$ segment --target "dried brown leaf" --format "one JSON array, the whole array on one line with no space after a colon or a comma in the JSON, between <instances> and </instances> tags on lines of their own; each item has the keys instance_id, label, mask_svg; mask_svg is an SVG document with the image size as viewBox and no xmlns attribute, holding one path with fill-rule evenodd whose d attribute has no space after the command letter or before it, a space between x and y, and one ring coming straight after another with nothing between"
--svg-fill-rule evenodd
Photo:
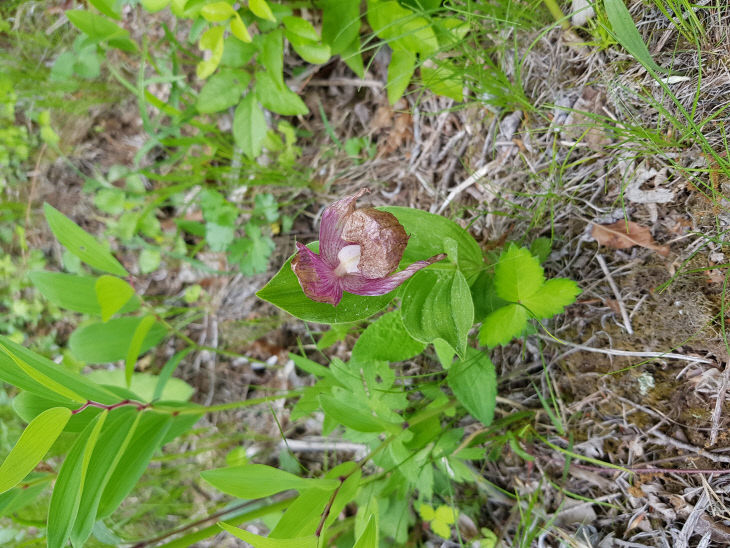
<instances>
[{"instance_id":1,"label":"dried brown leaf","mask_svg":"<svg viewBox=\"0 0 730 548\"><path fill-rule=\"evenodd\" d=\"M669 246L665 245L660 245L655 242L648 227L643 226L631 221L620 220L614 223L606 225L602 225L594 224L591 233L592 237L600 244L615 249L624 249L636 246L644 247L655 251L661 255L666 257L670 252Z\"/></svg>"}]
</instances>

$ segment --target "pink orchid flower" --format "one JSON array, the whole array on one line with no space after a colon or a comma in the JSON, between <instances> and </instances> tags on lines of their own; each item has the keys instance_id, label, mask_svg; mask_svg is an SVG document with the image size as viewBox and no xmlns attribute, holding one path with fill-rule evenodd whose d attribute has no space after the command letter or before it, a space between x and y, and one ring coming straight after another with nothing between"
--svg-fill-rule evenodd
<instances>
[{"instance_id":1,"label":"pink orchid flower","mask_svg":"<svg viewBox=\"0 0 730 548\"><path fill-rule=\"evenodd\" d=\"M403 256L409 237L394 215L371 208L354 209L356 200L369 191L364 188L355 194L335 202L325 209L320 225L319 254L313 252L300 242L296 243L298 252L290 264L306 296L315 301L338 305L345 291L356 295L373 296L386 294L399 286L419 270L444 258L446 254L438 254L426 260L415 262L403 270L393 274Z\"/></svg>"}]
</instances>

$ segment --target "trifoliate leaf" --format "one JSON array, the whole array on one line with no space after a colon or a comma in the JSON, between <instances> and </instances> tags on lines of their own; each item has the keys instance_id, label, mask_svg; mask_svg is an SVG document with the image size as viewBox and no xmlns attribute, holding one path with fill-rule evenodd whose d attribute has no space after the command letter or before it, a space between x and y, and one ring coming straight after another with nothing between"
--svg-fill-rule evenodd
<instances>
[{"instance_id":1,"label":"trifoliate leaf","mask_svg":"<svg viewBox=\"0 0 730 548\"><path fill-rule=\"evenodd\" d=\"M513 338L520 335L527 325L528 313L526 309L522 306L517 304L511 304L498 309L487 316L483 322L479 334L479 342L484 345L490 347L507 344Z\"/></svg>"},{"instance_id":2,"label":"trifoliate leaf","mask_svg":"<svg viewBox=\"0 0 730 548\"><path fill-rule=\"evenodd\" d=\"M536 292L542 285L545 279L543 270L537 258L531 254L529 250L512 245L501 256L495 270L495 284L499 297L512 302L522 302Z\"/></svg>"},{"instance_id":3,"label":"trifoliate leaf","mask_svg":"<svg viewBox=\"0 0 730 548\"><path fill-rule=\"evenodd\" d=\"M523 300L523 304L539 319L551 317L562 312L565 306L573 303L576 297L581 291L576 282L572 280L564 278L556 278L547 281L539 290L527 299Z\"/></svg>"},{"instance_id":4,"label":"trifoliate leaf","mask_svg":"<svg viewBox=\"0 0 730 548\"><path fill-rule=\"evenodd\" d=\"M229 260L234 263L238 264L242 274L249 275L265 272L268 266L268 260L275 247L274 242L268 237L261 235L261 228L249 222L245 227L248 238L242 238L232 244L229 248Z\"/></svg>"}]
</instances>

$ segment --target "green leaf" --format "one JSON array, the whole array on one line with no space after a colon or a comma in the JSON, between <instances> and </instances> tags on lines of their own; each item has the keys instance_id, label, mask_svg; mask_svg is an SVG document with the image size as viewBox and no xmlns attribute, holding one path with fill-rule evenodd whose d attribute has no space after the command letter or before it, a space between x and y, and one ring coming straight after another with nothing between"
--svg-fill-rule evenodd
<instances>
[{"instance_id":1,"label":"green leaf","mask_svg":"<svg viewBox=\"0 0 730 548\"><path fill-rule=\"evenodd\" d=\"M285 35L297 53L306 61L313 64L321 64L327 62L331 55L329 46L325 44L319 43L320 37L310 22L298 17L288 16L283 18L283 22L286 30Z\"/></svg>"},{"instance_id":2,"label":"green leaf","mask_svg":"<svg viewBox=\"0 0 730 548\"><path fill-rule=\"evenodd\" d=\"M303 41L315 42L319 41L320 37L316 30L310 22L302 18L293 16L287 16L282 19L285 27L287 38L293 43Z\"/></svg>"},{"instance_id":3,"label":"green leaf","mask_svg":"<svg viewBox=\"0 0 730 548\"><path fill-rule=\"evenodd\" d=\"M30 280L46 299L60 307L82 313L96 315L101 315L101 309L97 300L95 285L98 278L46 271L36 271L28 273ZM130 312L136 310L139 306L139 299L133 298L124 306L120 312Z\"/></svg>"},{"instance_id":4,"label":"green leaf","mask_svg":"<svg viewBox=\"0 0 730 548\"><path fill-rule=\"evenodd\" d=\"M273 467L260 464L245 464L245 465L214 469L201 472L201 477L206 481L221 491L236 497L246 499L253 499L265 497L287 490L318 489L328 490L336 488L339 483L335 480L302 478L298 476Z\"/></svg>"},{"instance_id":5,"label":"green leaf","mask_svg":"<svg viewBox=\"0 0 730 548\"><path fill-rule=\"evenodd\" d=\"M112 319L105 323L93 323L77 329L73 332L69 340L69 348L76 359L88 363L106 363L126 359L133 338L138 327L142 321L142 317L123 317ZM139 353L145 352L157 344L167 333L166 329L159 323L155 323L145 337L139 349Z\"/></svg>"},{"instance_id":6,"label":"green leaf","mask_svg":"<svg viewBox=\"0 0 730 548\"><path fill-rule=\"evenodd\" d=\"M490 347L490 348L509 343L512 339L520 335L527 326L528 314L527 310L522 306L518 304L511 304L500 308L489 314L483 322L479 332L479 342L483 345Z\"/></svg>"},{"instance_id":7,"label":"green leaf","mask_svg":"<svg viewBox=\"0 0 730 548\"><path fill-rule=\"evenodd\" d=\"M237 264L243 274L249 276L260 273L266 272L268 265L268 261L275 247L273 240L261 234L261 228L253 223L249 222L245 228L248 237L239 239L229 247L229 260L233 263Z\"/></svg>"},{"instance_id":8,"label":"green leaf","mask_svg":"<svg viewBox=\"0 0 730 548\"><path fill-rule=\"evenodd\" d=\"M223 56L224 44L224 28L220 25L207 29L200 38L198 45L200 50L211 50L211 56L207 59L202 61L197 65L196 70L197 77L202 80L208 78L217 68Z\"/></svg>"},{"instance_id":9,"label":"green leaf","mask_svg":"<svg viewBox=\"0 0 730 548\"><path fill-rule=\"evenodd\" d=\"M483 318L495 310L509 303L509 302L499 297L495 285L493 272L482 271L476 280L471 286L471 291L475 309L475 318Z\"/></svg>"},{"instance_id":10,"label":"green leaf","mask_svg":"<svg viewBox=\"0 0 730 548\"><path fill-rule=\"evenodd\" d=\"M278 29L260 36L259 40L261 51L258 60L266 69L270 76L278 83L283 84L283 29Z\"/></svg>"},{"instance_id":11,"label":"green leaf","mask_svg":"<svg viewBox=\"0 0 730 548\"><path fill-rule=\"evenodd\" d=\"M474 282L484 266L481 249L479 245L469 233L453 221L444 217L413 208L394 206L376 208L392 213L404 227L410 238L400 265L407 265L419 260L423 260L445 251L443 242L448 238L455 240L458 246L458 266L463 273L470 285ZM430 268L433 270L439 268L438 264Z\"/></svg>"},{"instance_id":12,"label":"green leaf","mask_svg":"<svg viewBox=\"0 0 730 548\"><path fill-rule=\"evenodd\" d=\"M421 353L425 349L425 344L412 338L405 329L399 311L392 311L383 315L365 329L356 342L352 351L352 359L360 362L379 361L397 362L406 360Z\"/></svg>"},{"instance_id":13,"label":"green leaf","mask_svg":"<svg viewBox=\"0 0 730 548\"><path fill-rule=\"evenodd\" d=\"M121 15L115 9L115 0L89 0L89 3L92 5L103 14L113 19L121 20Z\"/></svg>"},{"instance_id":14,"label":"green leaf","mask_svg":"<svg viewBox=\"0 0 730 548\"><path fill-rule=\"evenodd\" d=\"M276 19L273 14L266 0L248 0L248 7L257 17L268 20L272 22L276 22Z\"/></svg>"},{"instance_id":15,"label":"green leaf","mask_svg":"<svg viewBox=\"0 0 730 548\"><path fill-rule=\"evenodd\" d=\"M146 338L150 332L150 330L156 323L154 316L149 315L142 318L134 331L125 360L125 378L127 387L130 386L132 377L137 359L140 354Z\"/></svg>"},{"instance_id":16,"label":"green leaf","mask_svg":"<svg viewBox=\"0 0 730 548\"><path fill-rule=\"evenodd\" d=\"M392 54L391 60L388 66L387 83L387 93L388 99L391 105L396 103L404 93L411 79L415 69L416 58L416 54L410 51L402 49L395 49Z\"/></svg>"},{"instance_id":17,"label":"green leaf","mask_svg":"<svg viewBox=\"0 0 730 548\"><path fill-rule=\"evenodd\" d=\"M359 31L361 26L360 13L361 0L323 0L321 4L322 12L322 40L330 46L332 55L345 53L353 42L359 39Z\"/></svg>"},{"instance_id":18,"label":"green leaf","mask_svg":"<svg viewBox=\"0 0 730 548\"><path fill-rule=\"evenodd\" d=\"M349 404L339 400L332 396L324 394L319 397L320 404L325 414L331 418L336 422L354 430L358 432L383 432L398 433L402 428L400 424L392 423L374 416L370 410L366 408Z\"/></svg>"},{"instance_id":19,"label":"green leaf","mask_svg":"<svg viewBox=\"0 0 730 548\"><path fill-rule=\"evenodd\" d=\"M54 407L43 412L30 422L0 467L0 493L4 493L22 481L35 467L45 455L63 430L71 415L71 411L63 407Z\"/></svg>"},{"instance_id":20,"label":"green leaf","mask_svg":"<svg viewBox=\"0 0 730 548\"><path fill-rule=\"evenodd\" d=\"M218 1L203 6L200 13L208 22L221 22L226 21L235 14L235 11L229 3L224 1ZM213 48L205 48L209 50Z\"/></svg>"},{"instance_id":21,"label":"green leaf","mask_svg":"<svg viewBox=\"0 0 730 548\"><path fill-rule=\"evenodd\" d=\"M363 532L357 540L353 548L378 548L379 544L375 516L371 516Z\"/></svg>"},{"instance_id":22,"label":"green leaf","mask_svg":"<svg viewBox=\"0 0 730 548\"><path fill-rule=\"evenodd\" d=\"M416 273L407 283L402 295L401 314L405 328L414 339L428 344L439 338L446 340L462 358L466 350L468 332L474 321L473 305L467 281L460 271L447 272L429 269Z\"/></svg>"},{"instance_id":23,"label":"green leaf","mask_svg":"<svg viewBox=\"0 0 730 548\"><path fill-rule=\"evenodd\" d=\"M635 25L630 13L627 8L623 0L604 0L604 6L607 18L612 28L614 36L621 45L646 68L657 73L667 73L669 72L655 63Z\"/></svg>"},{"instance_id":24,"label":"green leaf","mask_svg":"<svg viewBox=\"0 0 730 548\"><path fill-rule=\"evenodd\" d=\"M133 408L126 407L111 412L107 420L107 427L102 430L89 462L87 477L82 490L77 517L70 534L72 546L82 546L91 534L95 522L102 493L130 442L143 413Z\"/></svg>"},{"instance_id":25,"label":"green leaf","mask_svg":"<svg viewBox=\"0 0 730 548\"><path fill-rule=\"evenodd\" d=\"M421 78L425 86L435 93L444 96L451 98L458 102L463 101L463 93L464 83L456 68L448 61L444 59L437 59L421 65L420 71Z\"/></svg>"},{"instance_id":26,"label":"green leaf","mask_svg":"<svg viewBox=\"0 0 730 548\"><path fill-rule=\"evenodd\" d=\"M367 18L370 25L376 35L389 43L393 49L404 49L424 55L430 55L436 53L439 47L437 38L428 20L403 7L396 1L368 0Z\"/></svg>"},{"instance_id":27,"label":"green leaf","mask_svg":"<svg viewBox=\"0 0 730 548\"><path fill-rule=\"evenodd\" d=\"M31 378L39 384L51 391L74 402L83 403L86 401L83 397L54 378L35 368L26 362L9 348L0 342L0 353L3 353L11 359L27 376Z\"/></svg>"},{"instance_id":28,"label":"green leaf","mask_svg":"<svg viewBox=\"0 0 730 548\"><path fill-rule=\"evenodd\" d=\"M146 469L153 455L164 439L173 422L172 416L168 413L161 413L149 410L137 412L142 415L132 436L107 482L101 498L97 515L99 519L106 517L114 511L133 488Z\"/></svg>"},{"instance_id":29,"label":"green leaf","mask_svg":"<svg viewBox=\"0 0 730 548\"><path fill-rule=\"evenodd\" d=\"M355 462L344 462L328 471L323 481L334 480L340 486L333 501L334 487L328 490L318 489L311 489L303 490L298 498L291 503L282 517L271 532L270 538L287 538L308 536L315 533L319 526L325 507L330 503L330 515L325 521L322 531L326 530L338 517L346 504L352 500L360 483L361 473ZM345 481L341 482L341 477L348 477Z\"/></svg>"},{"instance_id":30,"label":"green leaf","mask_svg":"<svg viewBox=\"0 0 730 548\"><path fill-rule=\"evenodd\" d=\"M549 318L555 315L563 312L565 306L572 304L577 296L581 291L576 282L572 280L563 278L555 278L549 280L533 294L523 301L524 306L538 319Z\"/></svg>"},{"instance_id":31,"label":"green leaf","mask_svg":"<svg viewBox=\"0 0 730 548\"><path fill-rule=\"evenodd\" d=\"M541 263L545 262L549 256L551 252L552 248L552 242L550 238L543 237L539 237L532 242L530 246L530 252L537 257L540 262Z\"/></svg>"},{"instance_id":32,"label":"green leaf","mask_svg":"<svg viewBox=\"0 0 730 548\"><path fill-rule=\"evenodd\" d=\"M84 10L66 10L65 14L71 23L82 32L89 36L93 43L108 41L112 46L128 52L135 52L137 49L136 44L130 40L128 31L120 27L111 21L100 15Z\"/></svg>"},{"instance_id":33,"label":"green leaf","mask_svg":"<svg viewBox=\"0 0 730 548\"><path fill-rule=\"evenodd\" d=\"M327 324L348 323L368 318L385 307L393 299L395 291L382 296L366 297L345 293L337 308L329 304L312 301L303 292L296 277L291 268L292 255L284 264L278 273L260 290L255 294L261 299L270 303L300 319L306 321ZM316 252L318 248L318 242L314 242L307 245Z\"/></svg>"},{"instance_id":34,"label":"green leaf","mask_svg":"<svg viewBox=\"0 0 730 548\"><path fill-rule=\"evenodd\" d=\"M107 275L103 275L96 280L95 289L98 303L101 311L102 321L106 322L115 314L120 311L135 293L133 288L125 281L116 277Z\"/></svg>"},{"instance_id":35,"label":"green leaf","mask_svg":"<svg viewBox=\"0 0 730 548\"><path fill-rule=\"evenodd\" d=\"M61 548L65 545L74 524L77 518L81 495L87 474L90 459L97 442L108 412L104 410L91 421L77 439L60 469L51 497L49 508L47 530L47 542L48 548Z\"/></svg>"},{"instance_id":36,"label":"green leaf","mask_svg":"<svg viewBox=\"0 0 730 548\"><path fill-rule=\"evenodd\" d=\"M272 77L268 72L258 72L256 75L255 88L256 97L261 104L267 109L278 114L287 115L294 115L307 114L309 109L298 95L290 90L283 82L279 82Z\"/></svg>"},{"instance_id":37,"label":"green leaf","mask_svg":"<svg viewBox=\"0 0 730 548\"><path fill-rule=\"evenodd\" d=\"M197 111L205 114L219 112L237 104L249 84L251 78L250 74L244 71L222 70L209 79L200 91L196 104Z\"/></svg>"},{"instance_id":38,"label":"green leaf","mask_svg":"<svg viewBox=\"0 0 730 548\"><path fill-rule=\"evenodd\" d=\"M537 259L526 249L511 244L508 249L501 255L495 269L495 286L499 297L511 302L521 302L536 292L545 281L544 272Z\"/></svg>"},{"instance_id":39,"label":"green leaf","mask_svg":"<svg viewBox=\"0 0 730 548\"><path fill-rule=\"evenodd\" d=\"M21 389L55 401L59 399L59 392L49 389L25 371L24 367L29 367L48 378L52 379L68 390L81 397L68 398L64 395L61 400L84 402L88 399L103 403L113 403L117 401L116 396L108 390L95 384L79 374L69 370L11 341L5 337L0 337L0 343L8 353L0 351L0 379Z\"/></svg>"},{"instance_id":40,"label":"green leaf","mask_svg":"<svg viewBox=\"0 0 730 548\"><path fill-rule=\"evenodd\" d=\"M243 43L248 43L252 42L252 38L245 24L237 12L234 18L230 24L231 33Z\"/></svg>"},{"instance_id":41,"label":"green leaf","mask_svg":"<svg viewBox=\"0 0 730 548\"><path fill-rule=\"evenodd\" d=\"M235 142L250 159L255 159L261 154L263 142L266 136L267 127L264 114L257 103L256 98L253 93L248 93L241 101L235 111L233 125L233 133Z\"/></svg>"},{"instance_id":42,"label":"green leaf","mask_svg":"<svg viewBox=\"0 0 730 548\"><path fill-rule=\"evenodd\" d=\"M128 389L134 393L139 401L150 402L154 400L175 401L188 401L194 392L194 388L180 378L169 378L157 395L156 388L158 384L158 376L147 373L134 373ZM122 369L96 369L84 376L97 383L103 385L108 385L127 388L125 373ZM180 358L184 356L187 352L182 351L176 355Z\"/></svg>"},{"instance_id":43,"label":"green leaf","mask_svg":"<svg viewBox=\"0 0 730 548\"><path fill-rule=\"evenodd\" d=\"M161 256L160 249L156 248L144 248L141 252L139 258L139 266L141 274L147 274L157 270L161 263Z\"/></svg>"},{"instance_id":44,"label":"green leaf","mask_svg":"<svg viewBox=\"0 0 730 548\"><path fill-rule=\"evenodd\" d=\"M155 13L165 8L170 2L170 0L141 0L142 5L144 9L151 13Z\"/></svg>"},{"instance_id":45,"label":"green leaf","mask_svg":"<svg viewBox=\"0 0 730 548\"><path fill-rule=\"evenodd\" d=\"M489 426L493 420L497 391L497 380L494 366L486 353L469 347L465 359L456 361L449 370L447 378L447 383L462 406L475 418L482 422L485 426Z\"/></svg>"},{"instance_id":46,"label":"green leaf","mask_svg":"<svg viewBox=\"0 0 730 548\"><path fill-rule=\"evenodd\" d=\"M89 265L101 271L124 277L130 275L115 258L100 244L90 235L83 230L79 226L49 204L45 202L44 207L46 219L51 230L60 243L70 252Z\"/></svg>"},{"instance_id":47,"label":"green leaf","mask_svg":"<svg viewBox=\"0 0 730 548\"><path fill-rule=\"evenodd\" d=\"M238 538L246 542L255 548L317 548L319 538L314 535L303 537L280 539L268 537L262 537L223 522L217 524L224 530L232 534Z\"/></svg>"}]
</instances>

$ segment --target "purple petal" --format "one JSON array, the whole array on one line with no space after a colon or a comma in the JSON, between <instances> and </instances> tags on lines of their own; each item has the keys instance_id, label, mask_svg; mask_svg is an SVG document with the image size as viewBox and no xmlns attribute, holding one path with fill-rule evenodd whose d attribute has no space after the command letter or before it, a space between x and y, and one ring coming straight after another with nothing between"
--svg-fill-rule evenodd
<instances>
[{"instance_id":1,"label":"purple petal","mask_svg":"<svg viewBox=\"0 0 730 548\"><path fill-rule=\"evenodd\" d=\"M399 286L408 279L416 272L446 257L446 254L440 254L426 260L413 263L405 269L394 274L383 278L371 279L365 277L359 274L347 274L341 278L341 285L344 290L350 293L365 296L373 296L382 295L388 293Z\"/></svg>"},{"instance_id":2,"label":"purple petal","mask_svg":"<svg viewBox=\"0 0 730 548\"><path fill-rule=\"evenodd\" d=\"M305 295L314 301L328 303L335 306L340 302L343 292L340 279L334 274L334 270L318 255L314 253L301 243L297 242L298 252L291 263L292 269L297 277Z\"/></svg>"},{"instance_id":3,"label":"purple petal","mask_svg":"<svg viewBox=\"0 0 730 548\"><path fill-rule=\"evenodd\" d=\"M325 263L336 269L338 262L337 254L348 242L342 239L342 232L344 228L347 217L355 210L355 201L369 191L368 189L362 189L355 194L344 198L332 204L325 209L323 213L320 225L319 238L319 245L320 255Z\"/></svg>"}]
</instances>

